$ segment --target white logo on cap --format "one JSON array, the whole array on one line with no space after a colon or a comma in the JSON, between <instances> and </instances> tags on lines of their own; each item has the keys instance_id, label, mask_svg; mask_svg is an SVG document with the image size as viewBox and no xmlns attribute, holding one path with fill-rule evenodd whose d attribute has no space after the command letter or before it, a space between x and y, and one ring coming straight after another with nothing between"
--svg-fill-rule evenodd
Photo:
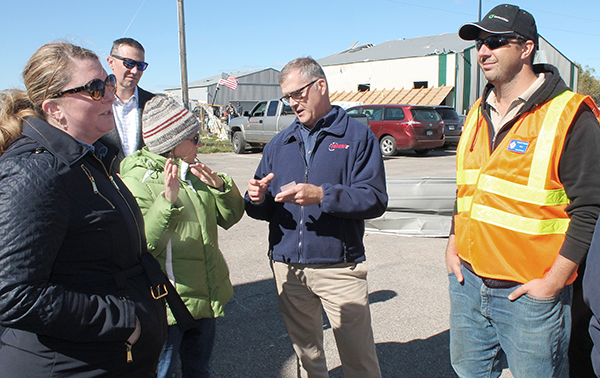
<instances>
[{"instance_id":1,"label":"white logo on cap","mask_svg":"<svg viewBox=\"0 0 600 378\"><path fill-rule=\"evenodd\" d=\"M491 19L499 19L503 21L508 23L509 21L509 20L503 17L493 14L492 14L488 17Z\"/></svg>"}]
</instances>

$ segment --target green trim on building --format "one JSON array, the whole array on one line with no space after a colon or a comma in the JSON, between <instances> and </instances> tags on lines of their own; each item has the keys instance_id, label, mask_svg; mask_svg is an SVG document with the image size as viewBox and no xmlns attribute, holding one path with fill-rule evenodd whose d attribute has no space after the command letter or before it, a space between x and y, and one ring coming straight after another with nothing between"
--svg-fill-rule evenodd
<instances>
[{"instance_id":1,"label":"green trim on building","mask_svg":"<svg viewBox=\"0 0 600 378\"><path fill-rule=\"evenodd\" d=\"M470 101L471 83L471 77L473 73L473 69L470 58L472 48L468 48L463 51L464 65L463 73L464 71L463 83L463 93L462 114L466 114L469 110Z\"/></svg>"},{"instance_id":2,"label":"green trim on building","mask_svg":"<svg viewBox=\"0 0 600 378\"><path fill-rule=\"evenodd\" d=\"M444 86L447 85L447 54L440 54L439 57L439 62L438 83L438 87Z\"/></svg>"},{"instance_id":3,"label":"green trim on building","mask_svg":"<svg viewBox=\"0 0 600 378\"><path fill-rule=\"evenodd\" d=\"M575 77L576 73L575 64L571 63L571 67L570 82L570 88L575 91L578 89L576 88L575 87Z\"/></svg>"},{"instance_id":4,"label":"green trim on building","mask_svg":"<svg viewBox=\"0 0 600 378\"><path fill-rule=\"evenodd\" d=\"M459 63L459 59L463 59L462 58L460 53L456 53L455 55L454 53L455 59L454 79L454 83L453 98L454 96L453 102L455 109L458 111L456 108L458 104L457 100L457 96L458 88L457 89L458 81L459 67L460 67Z\"/></svg>"}]
</instances>

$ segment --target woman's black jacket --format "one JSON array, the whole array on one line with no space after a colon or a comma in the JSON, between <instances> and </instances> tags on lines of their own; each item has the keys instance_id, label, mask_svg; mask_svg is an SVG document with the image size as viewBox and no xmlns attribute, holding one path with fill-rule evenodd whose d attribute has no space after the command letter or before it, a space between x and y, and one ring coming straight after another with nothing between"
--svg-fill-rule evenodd
<instances>
[{"instance_id":1,"label":"woman's black jacket","mask_svg":"<svg viewBox=\"0 0 600 378\"><path fill-rule=\"evenodd\" d=\"M107 170L115 153L97 141L94 151L62 131L37 118L28 118L24 125L22 137L13 142L0 159L0 326L9 328L2 338L0 361L1 377L48 376L143 376L152 375L166 333L165 302L151 297L149 277L140 267L140 257L146 252L143 219L135 200L120 179ZM136 316L141 323L141 338L131 346L125 343L136 326ZM44 375L50 368L54 375ZM128 354L134 361L127 362Z\"/></svg>"}]
</instances>

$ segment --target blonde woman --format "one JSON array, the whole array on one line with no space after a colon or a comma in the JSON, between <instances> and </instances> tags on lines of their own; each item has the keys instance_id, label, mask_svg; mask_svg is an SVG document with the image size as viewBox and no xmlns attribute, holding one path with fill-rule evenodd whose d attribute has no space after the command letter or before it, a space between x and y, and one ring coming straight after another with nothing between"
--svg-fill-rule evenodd
<instances>
[{"instance_id":1,"label":"blonde woman","mask_svg":"<svg viewBox=\"0 0 600 378\"><path fill-rule=\"evenodd\" d=\"M4 378L37 377L154 377L160 351L166 335L165 301L150 291L160 277L147 271L142 264L147 258L142 216L133 197L119 177L111 173L110 164L116 153L96 140L114 127L112 108L116 80L113 75L108 75L92 51L64 42L45 44L33 54L22 73L27 92L11 91L2 93L0 116L0 224L0 326L7 328L2 336L0 352L0 375Z\"/></svg>"}]
</instances>

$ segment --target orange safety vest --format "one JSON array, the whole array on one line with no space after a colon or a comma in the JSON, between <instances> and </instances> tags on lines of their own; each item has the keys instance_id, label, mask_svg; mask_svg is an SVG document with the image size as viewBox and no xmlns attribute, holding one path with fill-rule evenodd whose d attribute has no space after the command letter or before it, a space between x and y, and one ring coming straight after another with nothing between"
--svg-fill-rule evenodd
<instances>
[{"instance_id":1,"label":"orange safety vest","mask_svg":"<svg viewBox=\"0 0 600 378\"><path fill-rule=\"evenodd\" d=\"M475 103L468 116L457 150L457 213L454 217L456 244L460 257L471 265L476 274L483 277L526 283L534 279L544 277L553 264L563 243L570 220L565 210L570 202L558 175L559 163L567 133L580 106L585 103L598 115L598 109L590 97L566 91L543 105L522 115L494 151L490 151L488 126L480 110L480 99ZM572 283L576 276L575 272L567 283Z\"/></svg>"}]
</instances>

